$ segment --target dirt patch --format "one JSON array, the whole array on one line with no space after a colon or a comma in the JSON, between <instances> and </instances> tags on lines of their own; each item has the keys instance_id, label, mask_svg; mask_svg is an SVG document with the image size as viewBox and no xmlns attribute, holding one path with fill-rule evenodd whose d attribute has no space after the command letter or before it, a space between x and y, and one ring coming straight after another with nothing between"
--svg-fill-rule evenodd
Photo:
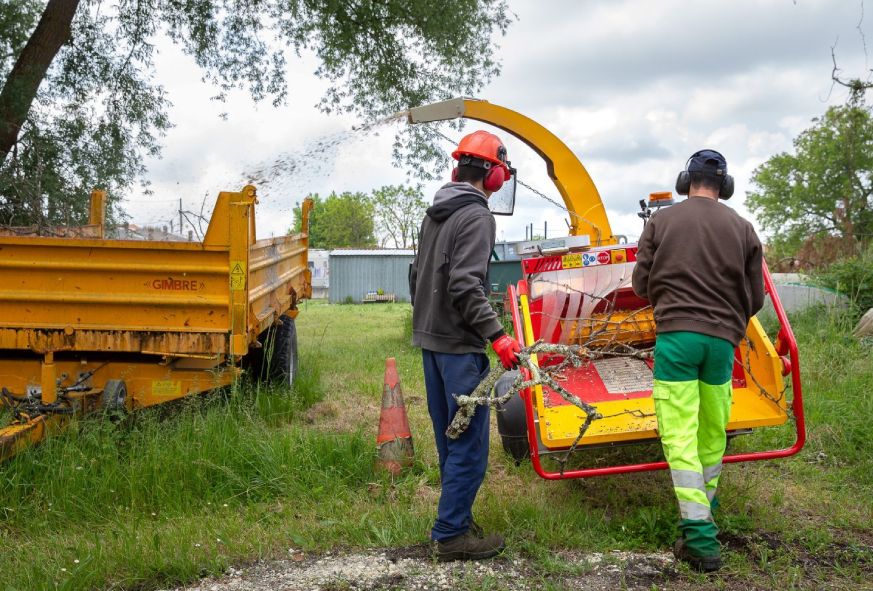
<instances>
[{"instance_id":1,"label":"dirt patch","mask_svg":"<svg viewBox=\"0 0 873 591\"><path fill-rule=\"evenodd\" d=\"M774 573L761 571L753 566L751 571L726 566L718 574L698 575L676 564L671 554L629 552L585 553L568 550L558 551L546 562L524 557L501 556L487 561L440 563L433 560L429 543L355 553L345 550L316 555L290 549L288 559L257 563L228 570L225 576L204 579L196 584L173 591L455 591L490 589L497 591L518 591L548 587L557 590L585 589L591 591L623 590L634 591L665 589L676 591L749 591L755 589L772 589ZM803 572L802 578L793 582L795 588L804 590L833 589L872 589L859 581L859 568L861 580L873 580L870 548L836 543L813 553L786 542L770 532L744 535L726 534L723 540L727 552L749 557L752 565L765 561L768 552L771 558L789 558L791 565L779 564L780 573ZM855 574L840 575L840 566L855 564Z\"/></svg>"},{"instance_id":2,"label":"dirt patch","mask_svg":"<svg viewBox=\"0 0 873 591\"><path fill-rule=\"evenodd\" d=\"M862 572L873 574L873 547L862 544L853 544L837 541L824 544L814 551L797 542L787 541L778 535L770 532L757 532L743 535L724 533L719 537L726 548L739 553L745 554L757 562L776 556L787 556L794 565L802 567L807 574L811 576L822 570L832 571L852 565Z\"/></svg>"},{"instance_id":3,"label":"dirt patch","mask_svg":"<svg viewBox=\"0 0 873 591\"><path fill-rule=\"evenodd\" d=\"M399 560L408 559L430 560L431 556L431 546L427 542L415 545L397 548L387 549L384 553L386 558L390 561L395 563Z\"/></svg>"},{"instance_id":4,"label":"dirt patch","mask_svg":"<svg viewBox=\"0 0 873 591\"><path fill-rule=\"evenodd\" d=\"M335 418L339 415L339 411L334 403L329 401L321 401L312 406L305 412L304 421L308 424L321 423Z\"/></svg>"},{"instance_id":5,"label":"dirt patch","mask_svg":"<svg viewBox=\"0 0 873 591\"><path fill-rule=\"evenodd\" d=\"M381 407L376 402L349 397L349 399L337 399L319 402L308 409L304 417L304 422L321 430L340 432L354 432L364 426L372 426L374 437L378 426Z\"/></svg>"},{"instance_id":6,"label":"dirt patch","mask_svg":"<svg viewBox=\"0 0 873 591\"><path fill-rule=\"evenodd\" d=\"M603 591L615 589L648 590L675 577L672 556L662 553L636 553L620 552L587 554L563 552L555 569L545 570L529 559L501 557L489 561L440 563L433 560L427 543L413 546L353 554L347 553L329 553L319 556L293 557L289 560L258 563L241 569L230 569L224 577L204 579L194 586L181 588L175 591L295 591L299 590L338 591L342 590L371 591L410 589L425 591L474 590L486 588L514 591L542 588L547 582L558 587Z\"/></svg>"}]
</instances>

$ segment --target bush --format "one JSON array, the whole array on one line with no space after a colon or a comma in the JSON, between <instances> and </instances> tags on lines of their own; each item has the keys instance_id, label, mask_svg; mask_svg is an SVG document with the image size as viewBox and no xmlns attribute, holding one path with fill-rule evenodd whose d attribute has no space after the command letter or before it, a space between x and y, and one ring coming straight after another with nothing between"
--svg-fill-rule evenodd
<instances>
[{"instance_id":1,"label":"bush","mask_svg":"<svg viewBox=\"0 0 873 591\"><path fill-rule=\"evenodd\" d=\"M834 263L813 273L814 280L825 287L831 288L844 294L851 300L855 313L860 314L873 306L873 244L864 253Z\"/></svg>"}]
</instances>

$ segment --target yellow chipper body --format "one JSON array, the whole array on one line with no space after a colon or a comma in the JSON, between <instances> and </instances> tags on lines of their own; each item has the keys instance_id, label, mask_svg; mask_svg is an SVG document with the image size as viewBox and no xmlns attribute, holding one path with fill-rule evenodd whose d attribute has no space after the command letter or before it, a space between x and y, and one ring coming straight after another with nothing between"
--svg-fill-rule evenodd
<instances>
[{"instance_id":1,"label":"yellow chipper body","mask_svg":"<svg viewBox=\"0 0 873 591\"><path fill-rule=\"evenodd\" d=\"M293 325L298 301L311 295L307 232L311 199L303 203L303 233L256 241L255 228L256 188L247 185L242 191L219 193L203 242L115 240L103 238L103 193L92 193L91 223L80 231L63 232L59 237L0 235L0 400L10 418L0 428L0 460L43 438L51 428L63 425L71 416L106 408L118 411L147 407L230 384L240 373L245 356L260 355L264 337L272 326Z\"/></svg>"}]
</instances>

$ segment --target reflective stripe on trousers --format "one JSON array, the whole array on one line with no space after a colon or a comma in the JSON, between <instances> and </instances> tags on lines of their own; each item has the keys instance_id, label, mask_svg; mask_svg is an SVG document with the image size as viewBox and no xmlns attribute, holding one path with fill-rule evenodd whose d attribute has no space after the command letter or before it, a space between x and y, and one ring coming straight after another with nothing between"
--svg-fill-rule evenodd
<instances>
[{"instance_id":1,"label":"reflective stripe on trousers","mask_svg":"<svg viewBox=\"0 0 873 591\"><path fill-rule=\"evenodd\" d=\"M714 386L696 381L670 382L655 379L653 394L661 440L670 469L682 519L712 521L710 505L716 493L726 441L725 428L730 412L730 382L719 386Z\"/></svg>"},{"instance_id":2,"label":"reflective stripe on trousers","mask_svg":"<svg viewBox=\"0 0 873 591\"><path fill-rule=\"evenodd\" d=\"M716 494L720 475L721 473L723 464L720 461L718 464L710 466L703 466L703 476L707 497L711 503Z\"/></svg>"}]
</instances>

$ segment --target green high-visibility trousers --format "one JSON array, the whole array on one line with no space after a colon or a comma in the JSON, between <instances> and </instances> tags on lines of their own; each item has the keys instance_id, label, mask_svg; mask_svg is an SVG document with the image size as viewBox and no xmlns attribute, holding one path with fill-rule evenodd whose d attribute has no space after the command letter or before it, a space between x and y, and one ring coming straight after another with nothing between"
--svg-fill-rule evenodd
<instances>
[{"instance_id":1,"label":"green high-visibility trousers","mask_svg":"<svg viewBox=\"0 0 873 591\"><path fill-rule=\"evenodd\" d=\"M731 403L731 378L735 347L727 340L693 332L669 332L658 334L656 338L653 394L660 438L670 470L681 516L680 525L688 550L700 558L720 555L720 547L716 537L718 532L712 514L726 443L726 427L729 419Z\"/></svg>"}]
</instances>

